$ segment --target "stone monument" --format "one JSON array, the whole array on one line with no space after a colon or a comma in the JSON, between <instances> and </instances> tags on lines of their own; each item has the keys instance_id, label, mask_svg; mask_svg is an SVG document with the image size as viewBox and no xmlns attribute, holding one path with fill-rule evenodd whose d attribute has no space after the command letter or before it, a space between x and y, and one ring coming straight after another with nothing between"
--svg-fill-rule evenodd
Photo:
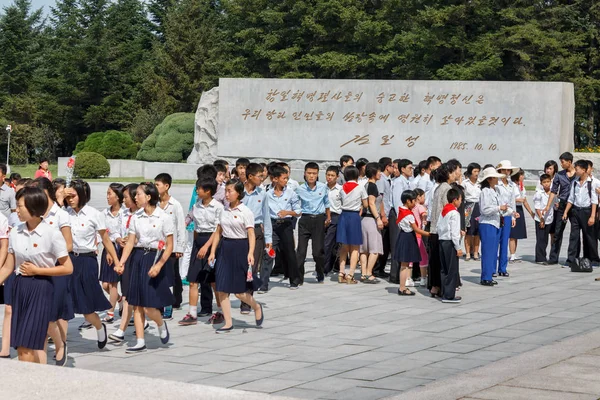
<instances>
[{"instance_id":1,"label":"stone monument","mask_svg":"<svg viewBox=\"0 0 600 400\"><path fill-rule=\"evenodd\" d=\"M556 158L562 151L573 151L574 111L574 91L572 83L552 82L429 81L331 80L273 79L228 79L220 79L219 87L203 93L196 113L195 146L187 162L199 163L210 162L217 157L232 160L239 157L269 160L284 160L301 169L305 161L312 160L326 164L337 163L343 153L372 160L385 156L410 159L415 163L434 154L444 159L456 158L464 162L495 163L505 158L524 169L539 170L548 159Z\"/></svg>"}]
</instances>

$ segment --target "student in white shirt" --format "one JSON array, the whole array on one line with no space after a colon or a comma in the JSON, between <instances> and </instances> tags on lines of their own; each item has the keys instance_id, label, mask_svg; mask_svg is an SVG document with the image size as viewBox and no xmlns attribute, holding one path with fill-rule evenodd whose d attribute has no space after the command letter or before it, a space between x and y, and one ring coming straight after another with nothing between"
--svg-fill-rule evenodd
<instances>
[{"instance_id":1,"label":"student in white shirt","mask_svg":"<svg viewBox=\"0 0 600 400\"><path fill-rule=\"evenodd\" d=\"M526 192L524 185L524 180L525 176L524 172L521 168L518 172L511 177L513 185L513 190L515 198L516 210L520 217L516 219L515 226L511 229L509 245L510 256L509 263L520 262L522 258L516 255L518 240L527 239L527 232L525 218L525 210L533 219L535 215L527 201Z\"/></svg>"},{"instance_id":2,"label":"student in white shirt","mask_svg":"<svg viewBox=\"0 0 600 400\"><path fill-rule=\"evenodd\" d=\"M229 202L229 207L225 209L221 216L217 229L213 235L210 255L208 260L209 265L215 263L216 289L225 319L225 325L215 331L218 333L230 333L233 329L231 307L229 296L233 293L237 298L250 306L255 314L255 322L257 327L262 326L264 315L262 305L255 301L253 297L248 291L252 289L257 290L261 284L260 279L253 272L255 239L254 234L254 216L248 207L241 202L244 196L244 186L240 181L230 180L226 186L226 197ZM217 257L217 247L219 252Z\"/></svg>"},{"instance_id":3,"label":"student in white shirt","mask_svg":"<svg viewBox=\"0 0 600 400\"><path fill-rule=\"evenodd\" d=\"M17 275L14 282L12 305L11 338L11 346L17 349L20 361L46 363L45 347L53 300L53 288L51 277L72 274L73 266L69 259L65 241L61 233L47 224L42 223L42 218L47 209L48 204L47 197L41 188L29 187L20 190L16 196L17 207L22 224L10 232L8 254L6 261L0 271L0 283L4 282L13 272Z\"/></svg>"},{"instance_id":4,"label":"student in white shirt","mask_svg":"<svg viewBox=\"0 0 600 400\"><path fill-rule=\"evenodd\" d=\"M338 222L341 211L341 202L339 193L343 186L337 184L339 169L337 166L329 166L326 171L326 179L330 209L331 221L325 226L325 245L324 243L325 261L324 272L326 276L334 270L337 257L338 244L336 238Z\"/></svg>"},{"instance_id":5,"label":"student in white shirt","mask_svg":"<svg viewBox=\"0 0 600 400\"><path fill-rule=\"evenodd\" d=\"M474 261L480 261L479 250L480 245L479 228L479 222L480 210L479 201L481 190L478 180L479 174L481 170L481 166L477 163L470 163L465 174L465 179L462 183L465 194L464 203L465 201L465 216L466 224L465 247L466 252L465 261L469 261L472 257Z\"/></svg>"},{"instance_id":6,"label":"student in white shirt","mask_svg":"<svg viewBox=\"0 0 600 400\"><path fill-rule=\"evenodd\" d=\"M105 348L107 340L106 327L96 312L110 309L111 305L104 295L102 288L98 282L97 233L101 236L103 244L115 265L115 269L119 267L118 258L114 247L106 231L105 221L101 213L87 204L90 198L90 189L86 182L81 180L73 180L70 188L66 189L67 200L70 207L67 210L71 220L73 243L73 250L70 255L74 268L70 283L70 292L73 298L74 310L75 314L83 314L87 322L94 326L97 332L99 349Z\"/></svg>"},{"instance_id":7,"label":"student in white shirt","mask_svg":"<svg viewBox=\"0 0 600 400\"><path fill-rule=\"evenodd\" d=\"M533 202L534 202L536 229L536 239L535 262L544 265L548 265L547 254L548 239L554 218L554 208L550 207L544 215L544 211L548 203L552 181L551 175L543 174L540 177L540 183L542 190L537 191L534 196Z\"/></svg>"},{"instance_id":8,"label":"student in white shirt","mask_svg":"<svg viewBox=\"0 0 600 400\"><path fill-rule=\"evenodd\" d=\"M157 324L160 339L162 344L168 344L170 337L168 327L160 312L164 307L173 304L174 298L170 288L165 269L173 250L174 242L173 238L175 229L172 219L158 206L159 198L158 191L153 183L146 182L138 186L136 196L136 203L141 207L140 211L131 222L129 226L127 243L123 251L120 264L131 268L131 278L127 295L129 304L133 306L137 343L133 346L126 349L126 353L138 353L146 350L144 334L144 314ZM123 273L122 265L117 271Z\"/></svg>"},{"instance_id":9,"label":"student in white shirt","mask_svg":"<svg viewBox=\"0 0 600 400\"><path fill-rule=\"evenodd\" d=\"M185 215L180 202L170 195L169 191L172 185L172 178L169 174L161 173L155 177L155 185L159 193L159 206L172 221L175 229L173 238L174 244L174 248L166 268L167 277L169 284L172 288L175 301L172 306L167 306L163 313L163 318L171 321L172 317L173 308L178 309L181 307L182 301L183 286L179 268L179 261L182 256L186 246L186 232Z\"/></svg>"},{"instance_id":10,"label":"student in white shirt","mask_svg":"<svg viewBox=\"0 0 600 400\"><path fill-rule=\"evenodd\" d=\"M460 216L458 209L460 207L462 200L460 192L456 189L450 189L447 194L448 204L445 205L438 220L437 229L439 240L441 268L442 290L442 303L460 303L461 297L456 295L456 289L459 284L459 259L462 255L461 231Z\"/></svg>"}]
</instances>

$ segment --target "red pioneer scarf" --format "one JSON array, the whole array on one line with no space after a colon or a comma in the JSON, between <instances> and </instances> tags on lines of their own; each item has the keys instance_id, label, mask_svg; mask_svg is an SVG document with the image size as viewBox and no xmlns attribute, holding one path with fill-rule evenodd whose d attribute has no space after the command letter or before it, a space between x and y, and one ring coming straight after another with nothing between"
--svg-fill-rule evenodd
<instances>
[{"instance_id":1,"label":"red pioneer scarf","mask_svg":"<svg viewBox=\"0 0 600 400\"><path fill-rule=\"evenodd\" d=\"M453 204L449 203L444 206L444 207L441 214L443 218L444 217L450 212L453 211L457 211L456 207Z\"/></svg>"},{"instance_id":2,"label":"red pioneer scarf","mask_svg":"<svg viewBox=\"0 0 600 400\"><path fill-rule=\"evenodd\" d=\"M345 194L349 194L352 190L358 186L358 183L356 182L346 182L342 187L343 190Z\"/></svg>"},{"instance_id":3,"label":"red pioneer scarf","mask_svg":"<svg viewBox=\"0 0 600 400\"><path fill-rule=\"evenodd\" d=\"M405 218L410 215L413 215L412 211L406 208L399 207L398 212L398 216L396 222L396 224L398 224Z\"/></svg>"}]
</instances>

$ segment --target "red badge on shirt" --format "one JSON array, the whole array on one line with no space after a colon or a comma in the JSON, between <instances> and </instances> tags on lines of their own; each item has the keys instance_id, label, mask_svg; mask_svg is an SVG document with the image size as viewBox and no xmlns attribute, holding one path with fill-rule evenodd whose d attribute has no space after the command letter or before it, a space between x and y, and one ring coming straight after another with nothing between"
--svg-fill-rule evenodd
<instances>
[{"instance_id":1,"label":"red badge on shirt","mask_svg":"<svg viewBox=\"0 0 600 400\"><path fill-rule=\"evenodd\" d=\"M49 221L49 224L52 225L53 223L53 221Z\"/></svg>"},{"instance_id":2,"label":"red badge on shirt","mask_svg":"<svg viewBox=\"0 0 600 400\"><path fill-rule=\"evenodd\" d=\"M85 224L80 225L83 227L84 225Z\"/></svg>"},{"instance_id":3,"label":"red badge on shirt","mask_svg":"<svg viewBox=\"0 0 600 400\"><path fill-rule=\"evenodd\" d=\"M38 247L38 245L39 244L35 243L33 245L34 248Z\"/></svg>"},{"instance_id":4,"label":"red badge on shirt","mask_svg":"<svg viewBox=\"0 0 600 400\"><path fill-rule=\"evenodd\" d=\"M260 201L262 200L258 200L258 203L262 202Z\"/></svg>"},{"instance_id":5,"label":"red badge on shirt","mask_svg":"<svg viewBox=\"0 0 600 400\"><path fill-rule=\"evenodd\" d=\"M234 215L234 218L237 219L238 218L237 215Z\"/></svg>"}]
</instances>

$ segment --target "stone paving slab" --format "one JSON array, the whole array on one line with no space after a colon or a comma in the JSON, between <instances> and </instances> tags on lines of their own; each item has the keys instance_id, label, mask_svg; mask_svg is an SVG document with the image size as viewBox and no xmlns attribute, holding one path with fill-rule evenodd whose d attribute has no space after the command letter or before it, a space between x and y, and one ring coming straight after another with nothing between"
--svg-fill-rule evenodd
<instances>
[{"instance_id":1,"label":"stone paving slab","mask_svg":"<svg viewBox=\"0 0 600 400\"><path fill-rule=\"evenodd\" d=\"M175 320L169 323L171 342L166 346L160 344L154 323L145 336L149 352L133 355L124 354L127 344L119 346L109 344L104 351L97 351L94 331L77 331L81 316L72 321L69 332L69 366L78 370L105 371L150 377L175 382L185 382L302 398L337 399L374 399L398 395L415 388L433 384L486 366L556 342L600 329L600 284L592 281L599 273L576 274L558 266L541 266L527 261L528 256L524 262L509 265L510 278L499 278L500 286L489 288L478 285L480 266L477 262L460 262L463 302L459 305L448 305L430 297L425 289L417 288L417 295L411 298L402 298L396 295L397 286L384 282L378 285L339 285L335 276L318 286L313 275L314 263L310 259L306 265L305 286L291 292L280 278L271 278L271 292L256 297L264 305L265 319L264 329L255 329L253 315L243 316L235 309L240 303L233 298L235 331L226 335L214 335L214 327L204 324L206 317L197 326L181 327L175 322L184 316L188 306L174 314ZM533 255L534 235L532 222L528 220L530 239L519 242L519 254ZM92 188L92 206L103 207L106 184L94 184ZM192 186L176 185L174 194L186 205ZM136 340L130 327L125 337L131 345Z\"/></svg>"}]
</instances>

